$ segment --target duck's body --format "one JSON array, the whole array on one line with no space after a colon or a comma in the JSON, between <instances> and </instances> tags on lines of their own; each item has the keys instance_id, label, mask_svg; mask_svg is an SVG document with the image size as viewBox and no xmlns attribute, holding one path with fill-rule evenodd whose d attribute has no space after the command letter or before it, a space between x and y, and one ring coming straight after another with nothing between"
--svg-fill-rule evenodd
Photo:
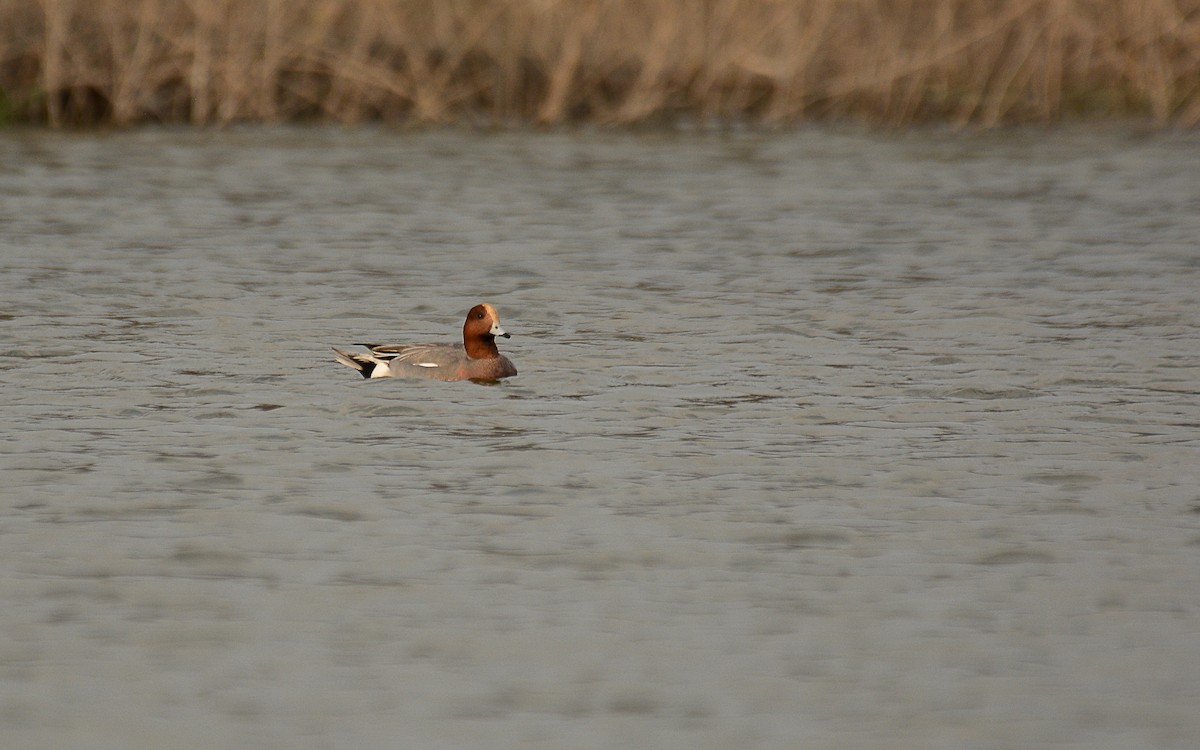
<instances>
[{"instance_id":1,"label":"duck's body","mask_svg":"<svg viewBox=\"0 0 1200 750\"><path fill-rule=\"evenodd\" d=\"M517 370L511 361L499 353L495 343L496 336L509 338L509 334L501 328L498 314L492 305L484 303L471 308L464 324L462 346L441 343L425 344L359 344L370 350L369 354L350 352L334 347L335 356L338 362L357 371L365 378L402 377L419 377L446 381L473 380L495 380L516 375Z\"/></svg>"}]
</instances>

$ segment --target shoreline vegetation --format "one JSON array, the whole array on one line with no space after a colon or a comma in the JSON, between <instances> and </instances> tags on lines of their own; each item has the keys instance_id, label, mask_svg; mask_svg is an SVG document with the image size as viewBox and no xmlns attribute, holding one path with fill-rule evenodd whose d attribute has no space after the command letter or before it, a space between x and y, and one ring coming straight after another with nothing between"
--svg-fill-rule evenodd
<instances>
[{"instance_id":1,"label":"shoreline vegetation","mask_svg":"<svg viewBox=\"0 0 1200 750\"><path fill-rule=\"evenodd\" d=\"M0 0L0 122L78 126L177 123L212 125L301 121L498 125L705 123L741 122L771 126L818 120L855 120L891 127L930 122L973 127L1073 119L1144 119L1165 127L1200 126L1200 0Z\"/></svg>"}]
</instances>

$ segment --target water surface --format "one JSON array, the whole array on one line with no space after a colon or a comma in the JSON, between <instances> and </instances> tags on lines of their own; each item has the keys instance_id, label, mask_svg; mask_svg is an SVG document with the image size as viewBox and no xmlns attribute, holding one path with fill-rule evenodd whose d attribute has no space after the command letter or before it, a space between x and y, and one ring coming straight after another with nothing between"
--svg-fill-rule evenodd
<instances>
[{"instance_id":1,"label":"water surface","mask_svg":"<svg viewBox=\"0 0 1200 750\"><path fill-rule=\"evenodd\" d=\"M880 135L826 129L767 135L493 134L322 129L163 130L93 135L8 132L0 140L0 375L3 385L0 526L0 719L6 748L314 747L529 748L1191 748L1200 729L1200 142L1195 135L1087 131ZM333 361L328 347L362 341L454 340L469 307L492 301L514 339L500 342L521 373L499 385L361 379Z\"/></svg>"}]
</instances>

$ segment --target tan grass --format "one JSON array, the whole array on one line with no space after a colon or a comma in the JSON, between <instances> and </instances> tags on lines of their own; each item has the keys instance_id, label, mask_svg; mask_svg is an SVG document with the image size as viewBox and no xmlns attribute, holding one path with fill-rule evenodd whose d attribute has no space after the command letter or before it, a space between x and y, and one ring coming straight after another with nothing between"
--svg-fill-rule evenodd
<instances>
[{"instance_id":1,"label":"tan grass","mask_svg":"<svg viewBox=\"0 0 1200 750\"><path fill-rule=\"evenodd\" d=\"M338 121L627 124L680 118L777 124L820 118L856 118L895 125L933 120L982 125L1079 117L1144 117L1165 125L1200 125L1200 0L0 0L0 101L10 118L64 124L163 122L220 123L318 119Z\"/></svg>"}]
</instances>

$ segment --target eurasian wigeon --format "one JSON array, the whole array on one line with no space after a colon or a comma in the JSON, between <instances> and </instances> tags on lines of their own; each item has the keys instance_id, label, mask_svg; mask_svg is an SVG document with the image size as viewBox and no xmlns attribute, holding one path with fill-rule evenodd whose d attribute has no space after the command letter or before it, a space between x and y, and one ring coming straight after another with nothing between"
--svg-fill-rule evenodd
<instances>
[{"instance_id":1,"label":"eurasian wigeon","mask_svg":"<svg viewBox=\"0 0 1200 750\"><path fill-rule=\"evenodd\" d=\"M421 377L447 381L474 380L491 381L516 375L517 370L510 360L499 353L495 341L496 336L510 338L509 334L501 327L498 314L491 304L483 303L472 307L463 326L463 345L445 344L358 344L369 349L371 354L349 352L333 347L338 362L357 371L365 378L400 377Z\"/></svg>"}]
</instances>

